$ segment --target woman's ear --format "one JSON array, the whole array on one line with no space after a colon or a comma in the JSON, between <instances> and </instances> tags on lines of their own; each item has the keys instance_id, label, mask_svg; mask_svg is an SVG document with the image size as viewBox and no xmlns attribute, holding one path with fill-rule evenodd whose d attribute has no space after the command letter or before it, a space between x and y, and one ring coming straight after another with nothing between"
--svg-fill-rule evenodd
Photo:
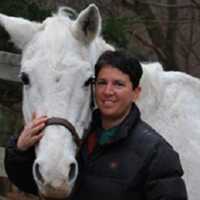
<instances>
[{"instance_id":1,"label":"woman's ear","mask_svg":"<svg viewBox=\"0 0 200 200\"><path fill-rule=\"evenodd\" d=\"M141 86L137 86L133 91L132 96L133 94L132 101L135 102L139 99L141 91Z\"/></svg>"}]
</instances>

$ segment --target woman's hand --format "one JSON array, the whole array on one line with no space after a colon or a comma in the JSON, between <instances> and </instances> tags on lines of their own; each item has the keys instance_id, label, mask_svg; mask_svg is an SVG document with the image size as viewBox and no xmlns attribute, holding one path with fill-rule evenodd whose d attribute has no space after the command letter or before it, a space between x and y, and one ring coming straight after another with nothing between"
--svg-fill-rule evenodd
<instances>
[{"instance_id":1,"label":"woman's hand","mask_svg":"<svg viewBox=\"0 0 200 200\"><path fill-rule=\"evenodd\" d=\"M34 112L33 114L32 121L30 123L26 124L18 139L17 144L17 149L21 151L23 151L27 150L31 147L38 143L40 139L41 139L43 135L42 130L45 126L45 124L48 118L45 116L43 116L36 118L36 114Z\"/></svg>"}]
</instances>

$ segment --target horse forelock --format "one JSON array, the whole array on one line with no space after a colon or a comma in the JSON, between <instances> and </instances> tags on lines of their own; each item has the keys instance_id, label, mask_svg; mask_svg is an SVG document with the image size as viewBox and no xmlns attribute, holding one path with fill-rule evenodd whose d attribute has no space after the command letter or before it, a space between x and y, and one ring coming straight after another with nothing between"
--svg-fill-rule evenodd
<instances>
[{"instance_id":1,"label":"horse forelock","mask_svg":"<svg viewBox=\"0 0 200 200\"><path fill-rule=\"evenodd\" d=\"M70 7L65 6L63 7L59 7L57 13L56 12L55 16L66 16L73 20L74 20L78 17L78 13L74 9Z\"/></svg>"},{"instance_id":2,"label":"horse forelock","mask_svg":"<svg viewBox=\"0 0 200 200\"><path fill-rule=\"evenodd\" d=\"M48 61L47 67L58 68L62 66L57 63L66 62L68 59L67 63L73 62L75 60L81 60L89 63L93 66L98 58L105 50L109 49L113 50L114 48L106 43L101 37L97 37L90 45L84 46L77 38L73 37L73 32L72 34L71 28L73 21L66 16L62 14L58 14L53 16L46 19L43 24L43 28L33 39L26 48L24 52L23 61L27 61L30 57L33 58L36 53L38 58L40 58L39 54L41 54L41 58L43 59L46 57ZM28 67L26 64L23 66Z\"/></svg>"}]
</instances>

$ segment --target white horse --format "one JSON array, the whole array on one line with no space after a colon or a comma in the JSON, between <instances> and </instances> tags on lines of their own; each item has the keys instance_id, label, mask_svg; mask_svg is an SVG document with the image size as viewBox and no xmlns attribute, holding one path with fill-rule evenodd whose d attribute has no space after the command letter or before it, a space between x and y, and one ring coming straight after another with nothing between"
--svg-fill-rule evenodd
<instances>
[{"instance_id":1,"label":"white horse","mask_svg":"<svg viewBox=\"0 0 200 200\"><path fill-rule=\"evenodd\" d=\"M76 20L72 20L61 11L57 14L47 19L42 23L31 22L21 18L10 17L0 14L0 24L7 30L16 46L21 49L23 53L21 64L21 77L24 84L24 92L23 109L24 117L26 122L30 121L32 113L35 112L39 115L46 115L49 117L57 117L44 130L44 136L36 148L36 159L34 163L33 170L34 178L42 195L49 197L62 198L66 197L70 194L77 176L78 170L77 162L75 158L77 151L78 140L76 136L72 136L76 131L81 139L85 129L87 129L91 119L90 101L91 95L90 87L87 86L88 81L94 74L94 65L99 56L106 50L111 49L115 50L100 37L101 25L101 18L98 9L93 3L80 13ZM164 72L161 66L157 63L143 65L144 74L141 83L143 91L138 103L142 113L142 117L161 133L164 137L168 139L174 147L180 154L185 172L185 177L186 183L189 193L190 200L198 200L200 195L199 184L200 186L200 176L198 172L200 165L200 106L199 102L200 96L200 81L188 75L178 72Z\"/></svg>"}]
</instances>

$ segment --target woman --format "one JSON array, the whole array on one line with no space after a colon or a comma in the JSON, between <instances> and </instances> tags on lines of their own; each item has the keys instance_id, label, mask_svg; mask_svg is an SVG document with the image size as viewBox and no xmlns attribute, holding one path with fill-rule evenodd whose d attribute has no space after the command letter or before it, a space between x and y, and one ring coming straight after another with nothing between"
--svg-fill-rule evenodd
<instances>
[{"instance_id":1,"label":"woman","mask_svg":"<svg viewBox=\"0 0 200 200\"><path fill-rule=\"evenodd\" d=\"M82 146L78 157L79 167L79 176L73 193L70 198L76 200L103 200L130 200L186 200L187 196L184 182L182 178L183 172L178 155L173 149L171 145L154 130L140 118L140 112L135 103L140 95L141 89L139 84L142 74L142 68L138 61L134 58L120 51L107 51L100 57L95 66L95 95L98 108L94 113L90 129ZM18 139L14 140L8 145L7 150L5 164L10 179L22 190L37 194L37 189L32 177L32 164L34 160L34 153L33 148L34 144L38 142L42 136L41 130L45 125L47 117L41 117L37 119L33 117L33 122L25 127ZM18 174L14 173L11 164L15 160L18 164ZM22 170L26 171L26 178L21 181L19 175ZM30 179L28 184L26 179Z\"/></svg>"}]
</instances>

